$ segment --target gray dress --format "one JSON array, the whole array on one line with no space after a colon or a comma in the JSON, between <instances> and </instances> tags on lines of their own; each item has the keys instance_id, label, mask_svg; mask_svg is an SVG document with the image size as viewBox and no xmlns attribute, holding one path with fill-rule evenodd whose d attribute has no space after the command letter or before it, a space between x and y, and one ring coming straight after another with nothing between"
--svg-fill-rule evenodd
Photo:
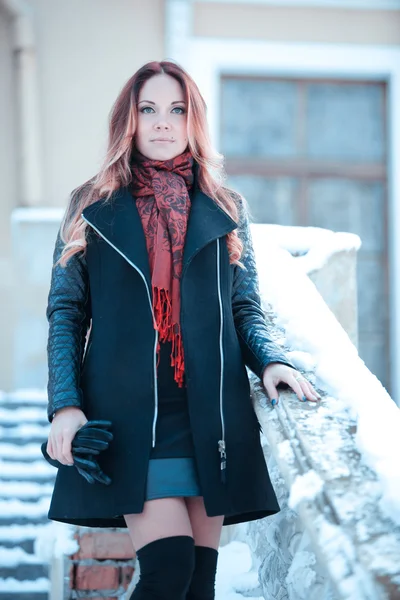
<instances>
[{"instance_id":1,"label":"gray dress","mask_svg":"<svg viewBox=\"0 0 400 600\"><path fill-rule=\"evenodd\" d=\"M166 342L160 344L160 356L157 370L158 390L158 411L156 427L156 444L151 452L149 464L146 491L146 500L165 497L190 496L202 496L196 465L194 449L187 403L187 396L186 387L179 388L173 377L174 369L170 365L170 357L172 342Z\"/></svg>"}]
</instances>

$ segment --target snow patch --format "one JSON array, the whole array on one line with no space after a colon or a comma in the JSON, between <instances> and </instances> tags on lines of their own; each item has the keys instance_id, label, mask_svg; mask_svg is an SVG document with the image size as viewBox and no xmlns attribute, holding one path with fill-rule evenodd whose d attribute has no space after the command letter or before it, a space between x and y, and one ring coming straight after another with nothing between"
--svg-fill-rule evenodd
<instances>
[{"instance_id":1,"label":"snow patch","mask_svg":"<svg viewBox=\"0 0 400 600\"><path fill-rule=\"evenodd\" d=\"M33 592L37 593L42 592L50 592L50 581L45 578L41 578L34 580L19 580L12 578L7 578L5 579L0 579L0 592L6 592L10 594L20 592Z\"/></svg>"},{"instance_id":2,"label":"snow patch","mask_svg":"<svg viewBox=\"0 0 400 600\"><path fill-rule=\"evenodd\" d=\"M323 490L324 483L320 476L312 469L303 475L297 475L291 486L288 501L288 506L294 510L295 510L300 502L304 500L313 500L317 494Z\"/></svg>"},{"instance_id":3,"label":"snow patch","mask_svg":"<svg viewBox=\"0 0 400 600\"><path fill-rule=\"evenodd\" d=\"M40 531L35 543L35 553L44 561L50 562L53 558L60 558L63 556L69 556L75 553L79 550L79 545L77 540L73 537L77 528L71 525L57 522L54 521Z\"/></svg>"},{"instance_id":4,"label":"snow patch","mask_svg":"<svg viewBox=\"0 0 400 600\"><path fill-rule=\"evenodd\" d=\"M216 600L243 600L244 596L250 596L255 600L263 600L261 593L256 597L252 592L258 591L259 585L257 573L250 571L252 564L251 552L249 546L245 543L237 541L232 541L231 543L219 548L219 553L216 578L215 591L215 596Z\"/></svg>"}]
</instances>

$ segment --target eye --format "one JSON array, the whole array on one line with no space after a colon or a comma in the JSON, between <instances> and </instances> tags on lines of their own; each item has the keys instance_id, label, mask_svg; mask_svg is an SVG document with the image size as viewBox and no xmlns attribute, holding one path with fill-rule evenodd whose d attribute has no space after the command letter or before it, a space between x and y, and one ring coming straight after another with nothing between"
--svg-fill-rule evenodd
<instances>
[{"instance_id":1,"label":"eye","mask_svg":"<svg viewBox=\"0 0 400 600\"><path fill-rule=\"evenodd\" d=\"M150 114L144 112L148 109L153 110L153 108L149 106L144 106L146 107L142 107L140 110L141 113ZM183 112L179 113L180 114L185 114L185 109L182 107L176 107L172 110L179 110Z\"/></svg>"}]
</instances>

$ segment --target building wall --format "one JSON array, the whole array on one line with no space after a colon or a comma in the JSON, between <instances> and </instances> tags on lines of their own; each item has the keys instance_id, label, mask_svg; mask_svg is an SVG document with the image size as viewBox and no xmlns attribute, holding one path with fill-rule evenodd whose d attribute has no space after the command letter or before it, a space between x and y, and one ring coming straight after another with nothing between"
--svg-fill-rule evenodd
<instances>
[{"instance_id":1,"label":"building wall","mask_svg":"<svg viewBox=\"0 0 400 600\"><path fill-rule=\"evenodd\" d=\"M164 21L163 0L147 0L145 5L139 0L84 0L70 0L66 2L62 0L33 0L35 29L37 33L38 72L41 102L41 116L43 147L44 205L64 205L70 191L97 172L106 147L108 115L120 90L132 74L146 61L163 59L163 33Z\"/></svg>"},{"instance_id":2,"label":"building wall","mask_svg":"<svg viewBox=\"0 0 400 600\"><path fill-rule=\"evenodd\" d=\"M12 367L12 357L10 351L14 326L14 315L12 297L14 278L14 272L11 257L11 243L10 214L15 202L17 187L16 173L17 167L16 125L15 116L15 92L13 66L13 32L12 23L7 12L0 5L0 156L1 193L0 204L0 360L0 389L3 381L7 379Z\"/></svg>"},{"instance_id":3,"label":"building wall","mask_svg":"<svg viewBox=\"0 0 400 600\"><path fill-rule=\"evenodd\" d=\"M262 39L270 41L339 43L364 44L380 44L385 45L400 44L400 10L356 10L309 7L281 7L247 3L238 4L203 2L196 2L194 6L194 32L195 36L227 38Z\"/></svg>"},{"instance_id":4,"label":"building wall","mask_svg":"<svg viewBox=\"0 0 400 600\"><path fill-rule=\"evenodd\" d=\"M398 310L400 289L399 269L400 253L397 232L400 180L395 168L400 152L399 96L400 92L400 10L386 10L381 2L382 10L322 7L324 2L313 1L314 7L287 6L289 1L255 0L250 3L220 0L198 0L194 5L194 35L190 41L190 67L192 75L205 93L211 132L219 150L223 152L221 110L227 120L221 78L254 78L279 80L308 79L358 83L363 80L387 86L387 100L384 104L383 119L388 131L385 160L382 167L382 183L388 192L379 206L382 217L375 225L388 232L384 235L386 247L385 255L381 257L385 266L385 284L364 288L365 276L360 279L360 315L370 315L368 326L373 323L373 331L365 328L362 347L360 352L370 369L379 377L397 402L400 395L399 363L400 315ZM315 225L334 228L334 218L343 212L337 201L334 208L326 207L325 223L306 221L293 223L297 225ZM270 169L270 175L276 177L280 168L290 171L286 160L278 161L265 160L262 167ZM248 118L256 128L262 122L256 118L263 112L253 106L254 112L248 111ZM235 161L227 155L228 174L235 173ZM386 336L376 330L380 317L385 323ZM234 109L229 123L235 125L235 119L241 119L239 110ZM346 231L356 231L358 225L353 219ZM338 131L347 125L340 118L337 122ZM237 162L246 171L243 154ZM377 306L376 316L369 308L369 304ZM358 167L358 160L354 161L345 166ZM324 165L324 160L317 159L315 164ZM382 357L378 369L376 356ZM319 199L323 203L327 198L320 194ZM341 199L347 210L346 199L342 195ZM357 272L365 273L361 264ZM279 133L277 125L275 132L280 141ZM296 194L296 204L302 199ZM300 130L300 135L304 134L304 125ZM368 177L374 177L369 168ZM269 110L264 103L264 112ZM370 292L369 300L365 292Z\"/></svg>"}]
</instances>

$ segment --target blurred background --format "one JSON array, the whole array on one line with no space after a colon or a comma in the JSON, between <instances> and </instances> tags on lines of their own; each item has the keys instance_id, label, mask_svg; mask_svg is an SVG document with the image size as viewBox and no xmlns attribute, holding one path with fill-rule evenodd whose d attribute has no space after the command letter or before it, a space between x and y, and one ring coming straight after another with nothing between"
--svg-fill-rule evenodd
<instances>
[{"instance_id":1,"label":"blurred background","mask_svg":"<svg viewBox=\"0 0 400 600\"><path fill-rule=\"evenodd\" d=\"M47 362L46 355L48 324L45 316L55 238L71 190L97 173L106 148L109 111L124 84L139 67L151 60L173 59L187 69L199 86L207 104L210 132L215 148L226 156L227 183L245 195L250 205L253 222L288 226L296 244L295 225L312 238L311 226L358 234L363 242L357 256L358 347L361 357L399 405L400 397L400 227L400 0L34 0L0 0L0 174L2 186L0 201L0 600L38 600L71 598L68 579L72 566L53 569L50 583L48 567L55 554L51 540L58 538L58 555L74 552L63 537L66 530L48 522L47 511L56 471L42 459L39 444L48 436L49 426L46 415ZM354 272L345 267L350 261L336 261L332 273L342 264L342 272L330 280L329 292L350 307L353 303ZM124 563L123 580L126 587L135 564ZM302 293L293 286L294 297Z\"/></svg>"},{"instance_id":2,"label":"blurred background","mask_svg":"<svg viewBox=\"0 0 400 600\"><path fill-rule=\"evenodd\" d=\"M241 0L112 0L0 0L0 156L2 191L0 210L0 390L46 386L47 371L45 352L47 329L45 311L55 234L70 191L96 173L105 150L108 112L126 80L148 60L174 59L184 66L197 82L207 103L211 135L217 149L225 155L229 184L241 191L251 204L254 222L320 227L359 234L363 242L358 256L359 352L369 368L396 399L400 369L397 349L400 333L398 313L400 251L397 234L400 177L398 168L400 149L400 2L396 0Z\"/></svg>"}]
</instances>

